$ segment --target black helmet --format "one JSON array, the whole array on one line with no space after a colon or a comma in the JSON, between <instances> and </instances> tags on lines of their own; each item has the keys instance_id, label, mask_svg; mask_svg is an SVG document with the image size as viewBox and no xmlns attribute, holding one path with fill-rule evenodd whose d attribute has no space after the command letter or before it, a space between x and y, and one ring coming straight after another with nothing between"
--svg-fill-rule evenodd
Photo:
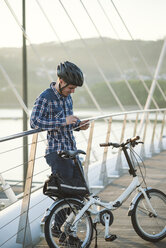
<instances>
[{"instance_id":1,"label":"black helmet","mask_svg":"<svg viewBox=\"0 0 166 248\"><path fill-rule=\"evenodd\" d=\"M63 63L59 63L61 64L57 66L57 76L62 79L68 84L66 85L71 84L77 86L82 86L83 84L84 79L82 71L74 64L68 61L67 61Z\"/></svg>"}]
</instances>

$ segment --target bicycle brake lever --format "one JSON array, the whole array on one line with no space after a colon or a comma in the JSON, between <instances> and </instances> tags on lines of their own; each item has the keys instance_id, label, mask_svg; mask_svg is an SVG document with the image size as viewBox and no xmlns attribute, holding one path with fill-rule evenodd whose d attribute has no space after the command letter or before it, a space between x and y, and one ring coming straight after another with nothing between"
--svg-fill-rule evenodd
<instances>
[{"instance_id":1,"label":"bicycle brake lever","mask_svg":"<svg viewBox=\"0 0 166 248\"><path fill-rule=\"evenodd\" d=\"M131 143L132 147L136 147L134 146L140 144L138 143L144 144L144 142L140 141L138 142L133 142Z\"/></svg>"}]
</instances>

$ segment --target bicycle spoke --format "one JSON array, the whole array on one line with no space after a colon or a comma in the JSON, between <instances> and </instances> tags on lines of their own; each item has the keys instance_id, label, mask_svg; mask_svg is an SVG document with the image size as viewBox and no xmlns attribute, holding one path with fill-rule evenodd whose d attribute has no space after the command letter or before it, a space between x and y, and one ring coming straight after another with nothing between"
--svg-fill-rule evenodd
<instances>
[{"instance_id":1,"label":"bicycle spoke","mask_svg":"<svg viewBox=\"0 0 166 248\"><path fill-rule=\"evenodd\" d=\"M138 235L144 239L150 241L157 241L164 238L166 235L166 227L165 229L166 223L166 199L165 194L158 190L154 189L153 189L149 191L151 205L157 213L157 217L148 209L149 207L146 203L145 199L141 196L138 199L135 205L134 213L132 216L132 220L133 226Z\"/></svg>"},{"instance_id":2,"label":"bicycle spoke","mask_svg":"<svg viewBox=\"0 0 166 248\"><path fill-rule=\"evenodd\" d=\"M86 214L86 211L83 215L75 225L74 229L72 224L75 218L79 211L82 207L82 204L72 199L67 202L64 201L52 210L52 215L48 220L45 225L46 240L50 247L57 247L55 248L64 247L70 247L75 248L80 247L84 247L91 242L92 236L93 234L92 221L87 212Z\"/></svg>"}]
</instances>

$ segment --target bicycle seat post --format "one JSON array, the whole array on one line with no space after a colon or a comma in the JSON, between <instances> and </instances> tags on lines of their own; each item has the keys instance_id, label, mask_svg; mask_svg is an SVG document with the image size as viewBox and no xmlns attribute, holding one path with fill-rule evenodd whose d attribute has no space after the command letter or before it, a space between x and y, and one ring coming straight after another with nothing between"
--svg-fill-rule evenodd
<instances>
[{"instance_id":1,"label":"bicycle seat post","mask_svg":"<svg viewBox=\"0 0 166 248\"><path fill-rule=\"evenodd\" d=\"M77 156L74 158L74 162L75 164L78 168L80 175L84 181L86 187L88 192L89 195L90 193L89 188L86 182L84 175L83 169L81 165L80 164L79 158Z\"/></svg>"}]
</instances>

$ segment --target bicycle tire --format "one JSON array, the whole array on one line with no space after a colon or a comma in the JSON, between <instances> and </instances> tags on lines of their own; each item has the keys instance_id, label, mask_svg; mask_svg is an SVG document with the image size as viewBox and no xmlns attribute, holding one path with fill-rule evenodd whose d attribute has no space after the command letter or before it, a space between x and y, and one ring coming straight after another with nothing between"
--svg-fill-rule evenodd
<instances>
[{"instance_id":1,"label":"bicycle tire","mask_svg":"<svg viewBox=\"0 0 166 248\"><path fill-rule=\"evenodd\" d=\"M45 223L44 230L46 240L50 248L69 247L73 247L71 248L80 247L85 248L89 247L90 244L93 236L93 227L92 220L89 214L89 212L85 212L81 219L79 219L77 226L76 235L78 239L76 241L74 237L74 243L71 244L71 236L70 227L71 223L74 219L74 217L83 206L83 204L76 200L72 199L68 199L61 202L53 208L48 217ZM53 233L53 224L55 228L55 224L56 224L56 228L58 224L60 228L60 234L55 237L55 233ZM68 218L73 215L73 217L72 221L67 220L69 222L66 222L67 217ZM60 222L62 223L61 227L60 227ZM74 215L72 214L70 213L74 213Z\"/></svg>"},{"instance_id":2,"label":"bicycle tire","mask_svg":"<svg viewBox=\"0 0 166 248\"><path fill-rule=\"evenodd\" d=\"M147 241L153 242L157 242L165 238L166 236L166 196L162 191L155 189L151 189L147 191L148 193L149 199L152 205L152 206L157 213L157 217L153 215L142 193L141 195L140 195L135 204L132 215L131 214L131 219L133 227L137 234L143 239Z\"/></svg>"}]
</instances>

